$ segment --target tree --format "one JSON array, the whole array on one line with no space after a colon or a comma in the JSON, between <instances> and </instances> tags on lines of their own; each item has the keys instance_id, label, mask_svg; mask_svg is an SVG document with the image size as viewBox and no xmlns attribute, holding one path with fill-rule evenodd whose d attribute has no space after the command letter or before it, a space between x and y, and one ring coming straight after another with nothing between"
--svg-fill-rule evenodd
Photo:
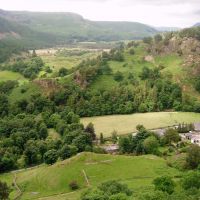
<instances>
[{"instance_id":1,"label":"tree","mask_svg":"<svg viewBox=\"0 0 200 200\"><path fill-rule=\"evenodd\" d=\"M27 144L26 142L24 153L25 157L25 161L27 165L37 164L39 161L40 160L38 154L39 156L39 151L37 145L36 147L36 142L33 140L29 140L28 142L27 140Z\"/></svg>"},{"instance_id":2,"label":"tree","mask_svg":"<svg viewBox=\"0 0 200 200\"><path fill-rule=\"evenodd\" d=\"M200 164L200 147L197 145L191 145L189 149L188 150L186 160L187 163L189 168L193 169L197 168Z\"/></svg>"},{"instance_id":3,"label":"tree","mask_svg":"<svg viewBox=\"0 0 200 200\"><path fill-rule=\"evenodd\" d=\"M132 147L131 141L129 137L120 137L119 140L119 149L121 153L131 153Z\"/></svg>"},{"instance_id":4,"label":"tree","mask_svg":"<svg viewBox=\"0 0 200 200\"><path fill-rule=\"evenodd\" d=\"M190 171L192 172L188 172L182 179L182 187L186 190L193 188L200 189L200 172L196 171L197 172L193 171Z\"/></svg>"},{"instance_id":5,"label":"tree","mask_svg":"<svg viewBox=\"0 0 200 200\"><path fill-rule=\"evenodd\" d=\"M48 130L45 124L46 123L41 123L39 129L39 135L40 139L46 139L48 135Z\"/></svg>"},{"instance_id":6,"label":"tree","mask_svg":"<svg viewBox=\"0 0 200 200\"><path fill-rule=\"evenodd\" d=\"M141 79L144 80L150 78L152 73L151 74L151 69L149 69L149 68L145 66L145 68L144 66L140 75Z\"/></svg>"},{"instance_id":7,"label":"tree","mask_svg":"<svg viewBox=\"0 0 200 200\"><path fill-rule=\"evenodd\" d=\"M9 198L9 197L10 190L8 186L5 182L1 182L0 180L0 199L3 200L8 200Z\"/></svg>"},{"instance_id":8,"label":"tree","mask_svg":"<svg viewBox=\"0 0 200 200\"><path fill-rule=\"evenodd\" d=\"M63 68L60 68L58 73L60 77L63 77L67 75L68 74L68 70L66 68L62 67Z\"/></svg>"},{"instance_id":9,"label":"tree","mask_svg":"<svg viewBox=\"0 0 200 200\"><path fill-rule=\"evenodd\" d=\"M129 51L130 54L133 55L135 54L135 52L134 48L131 48Z\"/></svg>"},{"instance_id":10,"label":"tree","mask_svg":"<svg viewBox=\"0 0 200 200\"><path fill-rule=\"evenodd\" d=\"M143 42L147 44L151 44L153 40L152 37L145 37L143 40Z\"/></svg>"},{"instance_id":11,"label":"tree","mask_svg":"<svg viewBox=\"0 0 200 200\"><path fill-rule=\"evenodd\" d=\"M57 160L58 159L58 155L56 150L53 149L48 151L44 154L44 161L46 164L50 164L50 165L54 164Z\"/></svg>"},{"instance_id":12,"label":"tree","mask_svg":"<svg viewBox=\"0 0 200 200\"><path fill-rule=\"evenodd\" d=\"M72 153L71 155L71 151L70 146L66 145L64 145L60 151L60 156L62 160L66 159L71 157Z\"/></svg>"},{"instance_id":13,"label":"tree","mask_svg":"<svg viewBox=\"0 0 200 200\"><path fill-rule=\"evenodd\" d=\"M81 200L108 200L108 196L103 193L103 191L101 191L98 189L89 189L85 191L81 196Z\"/></svg>"},{"instance_id":14,"label":"tree","mask_svg":"<svg viewBox=\"0 0 200 200\"><path fill-rule=\"evenodd\" d=\"M172 194L174 192L175 184L173 180L168 176L164 176L154 179L153 183L155 187L155 190L159 190L165 192L169 193L167 194Z\"/></svg>"},{"instance_id":15,"label":"tree","mask_svg":"<svg viewBox=\"0 0 200 200\"><path fill-rule=\"evenodd\" d=\"M122 73L118 71L114 74L114 80L118 82L122 81L123 79L124 78Z\"/></svg>"},{"instance_id":16,"label":"tree","mask_svg":"<svg viewBox=\"0 0 200 200\"><path fill-rule=\"evenodd\" d=\"M3 117L8 114L8 110L9 106L8 97L4 94L0 94L0 116L4 116Z\"/></svg>"},{"instance_id":17,"label":"tree","mask_svg":"<svg viewBox=\"0 0 200 200\"><path fill-rule=\"evenodd\" d=\"M160 34L156 34L154 37L155 42L157 42L157 43L161 41L162 41L162 36Z\"/></svg>"},{"instance_id":18,"label":"tree","mask_svg":"<svg viewBox=\"0 0 200 200\"><path fill-rule=\"evenodd\" d=\"M130 199L127 195L122 193L118 193L118 194L113 195L109 197L109 200L126 200Z\"/></svg>"},{"instance_id":19,"label":"tree","mask_svg":"<svg viewBox=\"0 0 200 200\"><path fill-rule=\"evenodd\" d=\"M145 103L141 103L139 106L138 111L142 113L144 113L148 111L147 105Z\"/></svg>"},{"instance_id":20,"label":"tree","mask_svg":"<svg viewBox=\"0 0 200 200\"><path fill-rule=\"evenodd\" d=\"M124 195L130 196L132 195L132 191L130 190L126 184L122 184L114 180L110 180L112 181L108 181L101 184L98 188L99 190L103 191L103 193L108 195L109 196L121 193L126 194Z\"/></svg>"},{"instance_id":21,"label":"tree","mask_svg":"<svg viewBox=\"0 0 200 200\"><path fill-rule=\"evenodd\" d=\"M100 133L100 144L104 144L105 140L104 142L104 138L103 133Z\"/></svg>"},{"instance_id":22,"label":"tree","mask_svg":"<svg viewBox=\"0 0 200 200\"><path fill-rule=\"evenodd\" d=\"M144 148L146 152L147 153L152 154L150 153L155 154L156 154L158 150L159 143L156 137L155 136L151 136L147 138L146 138L143 143Z\"/></svg>"},{"instance_id":23,"label":"tree","mask_svg":"<svg viewBox=\"0 0 200 200\"><path fill-rule=\"evenodd\" d=\"M78 183L76 182L78 181L71 181L69 184L70 189L73 190L77 190L79 187Z\"/></svg>"},{"instance_id":24,"label":"tree","mask_svg":"<svg viewBox=\"0 0 200 200\"><path fill-rule=\"evenodd\" d=\"M167 144L170 144L174 142L177 143L179 140L180 142L180 137L177 131L178 130L172 129L174 128L170 128L168 129L167 129L164 135L164 138Z\"/></svg>"},{"instance_id":25,"label":"tree","mask_svg":"<svg viewBox=\"0 0 200 200\"><path fill-rule=\"evenodd\" d=\"M35 49L34 49L32 53L32 57L35 58L33 57L37 57L37 55Z\"/></svg>"},{"instance_id":26,"label":"tree","mask_svg":"<svg viewBox=\"0 0 200 200\"><path fill-rule=\"evenodd\" d=\"M85 133L80 133L80 135L74 138L72 142L72 144L76 146L77 147L79 152L81 152L85 150L86 146L92 146L92 140L89 134Z\"/></svg>"},{"instance_id":27,"label":"tree","mask_svg":"<svg viewBox=\"0 0 200 200\"><path fill-rule=\"evenodd\" d=\"M96 138L95 129L94 128L94 124L90 122L86 127L85 130L85 132L89 133L91 136L92 140L95 140Z\"/></svg>"},{"instance_id":28,"label":"tree","mask_svg":"<svg viewBox=\"0 0 200 200\"><path fill-rule=\"evenodd\" d=\"M114 144L116 144L118 140L117 132L114 130L112 133L112 140Z\"/></svg>"}]
</instances>

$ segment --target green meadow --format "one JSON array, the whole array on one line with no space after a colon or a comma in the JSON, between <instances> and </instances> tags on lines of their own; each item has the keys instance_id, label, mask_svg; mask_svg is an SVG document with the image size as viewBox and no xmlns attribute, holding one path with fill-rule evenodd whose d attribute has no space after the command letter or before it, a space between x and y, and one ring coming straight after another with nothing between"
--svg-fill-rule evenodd
<instances>
[{"instance_id":1,"label":"green meadow","mask_svg":"<svg viewBox=\"0 0 200 200\"><path fill-rule=\"evenodd\" d=\"M84 125L86 125L91 122L93 123L97 134L103 133L105 137L109 137L114 130L120 135L136 132L136 127L139 123L140 124L144 125L147 129L152 129L170 126L175 125L179 123L185 123L200 122L200 115L199 113L177 112L157 112L155 113L141 113L126 115L118 115L104 116L94 117L82 118L81 121Z\"/></svg>"},{"instance_id":2,"label":"green meadow","mask_svg":"<svg viewBox=\"0 0 200 200\"><path fill-rule=\"evenodd\" d=\"M19 83L22 83L27 81L26 78L25 78L20 74L15 72L7 71L0 71L0 81L4 81L13 80L19 81Z\"/></svg>"},{"instance_id":3,"label":"green meadow","mask_svg":"<svg viewBox=\"0 0 200 200\"><path fill-rule=\"evenodd\" d=\"M174 178L180 175L179 171L173 168L168 167L164 159L151 155L137 156L105 155L90 153L82 153L70 159L59 162L51 166L43 165L33 169L16 172L17 179L17 183L21 190L23 191L22 200L36 199L45 200L43 199L51 200L58 199L63 200L70 199L68 200L78 199L81 192L89 187L94 187L105 181L112 180L117 180L128 185L133 190L135 197L145 191L149 191L153 190L152 182L154 178L164 175L168 175ZM0 179L1 179L11 184L14 174L13 172L9 174L0 175ZM77 181L80 190L72 193L68 185L72 181ZM83 169L88 179L89 186L83 174ZM13 189L12 196L16 195L16 191Z\"/></svg>"}]
</instances>

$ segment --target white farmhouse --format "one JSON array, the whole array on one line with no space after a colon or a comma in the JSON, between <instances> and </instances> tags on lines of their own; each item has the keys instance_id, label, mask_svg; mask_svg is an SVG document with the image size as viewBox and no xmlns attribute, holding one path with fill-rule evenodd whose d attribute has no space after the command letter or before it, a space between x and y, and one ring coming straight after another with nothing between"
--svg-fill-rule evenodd
<instances>
[{"instance_id":1,"label":"white farmhouse","mask_svg":"<svg viewBox=\"0 0 200 200\"><path fill-rule=\"evenodd\" d=\"M200 146L200 135L193 135L191 138L191 143L196 144Z\"/></svg>"},{"instance_id":2,"label":"white farmhouse","mask_svg":"<svg viewBox=\"0 0 200 200\"><path fill-rule=\"evenodd\" d=\"M181 134L180 135L183 140L189 140L192 142L190 143L196 144L200 146L200 133L192 132L189 133Z\"/></svg>"}]
</instances>

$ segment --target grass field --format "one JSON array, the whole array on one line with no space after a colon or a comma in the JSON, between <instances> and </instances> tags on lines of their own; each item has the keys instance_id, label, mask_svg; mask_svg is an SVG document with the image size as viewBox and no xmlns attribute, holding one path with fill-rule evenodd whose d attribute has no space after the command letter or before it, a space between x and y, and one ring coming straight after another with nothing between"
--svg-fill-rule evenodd
<instances>
[{"instance_id":1,"label":"grass field","mask_svg":"<svg viewBox=\"0 0 200 200\"><path fill-rule=\"evenodd\" d=\"M163 73L170 72L172 75L174 80L178 82L183 81L185 81L185 73L182 67L182 58L177 55L173 54L162 56L152 57L152 61L147 61L143 58L150 55L146 51L144 45L140 44L139 46L134 48L135 49L135 53L136 54L132 55L128 52L131 50L125 50L123 54L124 56L124 60L123 62L111 61L108 63L111 69L113 74L119 71L123 74L124 78L124 80L128 80L128 77L130 73L134 76L135 79L139 81L140 79L139 77L142 71L143 67L147 67L151 68L158 67L161 65L165 68L160 72ZM112 75L102 75L95 80L91 87L93 89L99 90L100 89L110 89L119 84L114 81ZM142 81L139 82L142 84Z\"/></svg>"},{"instance_id":2,"label":"grass field","mask_svg":"<svg viewBox=\"0 0 200 200\"><path fill-rule=\"evenodd\" d=\"M52 166L46 166L44 165L34 169L21 171L17 173L17 183L24 192L23 193L22 200L36 199L45 200L53 200L55 199L64 200L68 199L73 200L77 199L83 189L88 187L85 179L83 175L83 170L84 170L88 178L91 187L96 186L105 181L115 179L127 184L134 191L134 195L138 195L144 191L153 189L152 180L156 177L164 175L168 175L173 177L181 174L178 170L168 167L165 160L156 156L148 155L135 157L131 156L123 156L103 155L91 153L82 153L68 160L59 162ZM74 193L70 190L68 184L73 180L77 181L81 189ZM9 184L14 174L7 174L0 176L0 179L7 180Z\"/></svg>"},{"instance_id":3,"label":"grass field","mask_svg":"<svg viewBox=\"0 0 200 200\"><path fill-rule=\"evenodd\" d=\"M41 88L37 85L31 82L23 84L22 85L18 87L13 89L13 90L9 96L10 103L11 101L12 103L18 101L22 99L29 99L32 95L37 94L41 92Z\"/></svg>"},{"instance_id":4,"label":"grass field","mask_svg":"<svg viewBox=\"0 0 200 200\"><path fill-rule=\"evenodd\" d=\"M89 58L91 58L96 57L99 53L95 51L90 51L92 52L89 52L79 56L77 55L67 55L65 56L61 55L57 55L56 52L55 52L48 54L42 54L40 55L46 64L46 65L51 67L52 68L56 71L63 67L69 69L70 69L77 66L80 62ZM73 52L73 49L70 50Z\"/></svg>"},{"instance_id":5,"label":"grass field","mask_svg":"<svg viewBox=\"0 0 200 200\"><path fill-rule=\"evenodd\" d=\"M15 72L7 71L0 71L0 81L4 81L13 80L19 81L20 84L23 84L21 83L28 81L20 74Z\"/></svg>"},{"instance_id":6,"label":"grass field","mask_svg":"<svg viewBox=\"0 0 200 200\"><path fill-rule=\"evenodd\" d=\"M136 127L139 123L140 124L144 125L146 128L151 129L163 127L171 126L176 124L186 122L184 123L200 122L200 114L196 113L178 112L159 112L155 113L143 113L127 115L120 115L104 116L98 117L82 118L81 121L84 125L86 125L91 122L94 124L95 128L97 134L103 133L106 137L110 136L113 131L115 130L117 131L119 135L130 133L132 133L136 131Z\"/></svg>"}]
</instances>

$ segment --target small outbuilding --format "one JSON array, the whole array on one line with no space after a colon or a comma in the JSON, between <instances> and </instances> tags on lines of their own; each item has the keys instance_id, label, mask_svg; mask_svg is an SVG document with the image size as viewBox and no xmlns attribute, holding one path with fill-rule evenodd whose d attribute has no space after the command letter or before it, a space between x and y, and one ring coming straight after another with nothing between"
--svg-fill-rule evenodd
<instances>
[{"instance_id":1,"label":"small outbuilding","mask_svg":"<svg viewBox=\"0 0 200 200\"><path fill-rule=\"evenodd\" d=\"M118 152L119 150L119 145L115 144L110 144L112 145L107 145L102 148L108 153L113 154Z\"/></svg>"}]
</instances>

